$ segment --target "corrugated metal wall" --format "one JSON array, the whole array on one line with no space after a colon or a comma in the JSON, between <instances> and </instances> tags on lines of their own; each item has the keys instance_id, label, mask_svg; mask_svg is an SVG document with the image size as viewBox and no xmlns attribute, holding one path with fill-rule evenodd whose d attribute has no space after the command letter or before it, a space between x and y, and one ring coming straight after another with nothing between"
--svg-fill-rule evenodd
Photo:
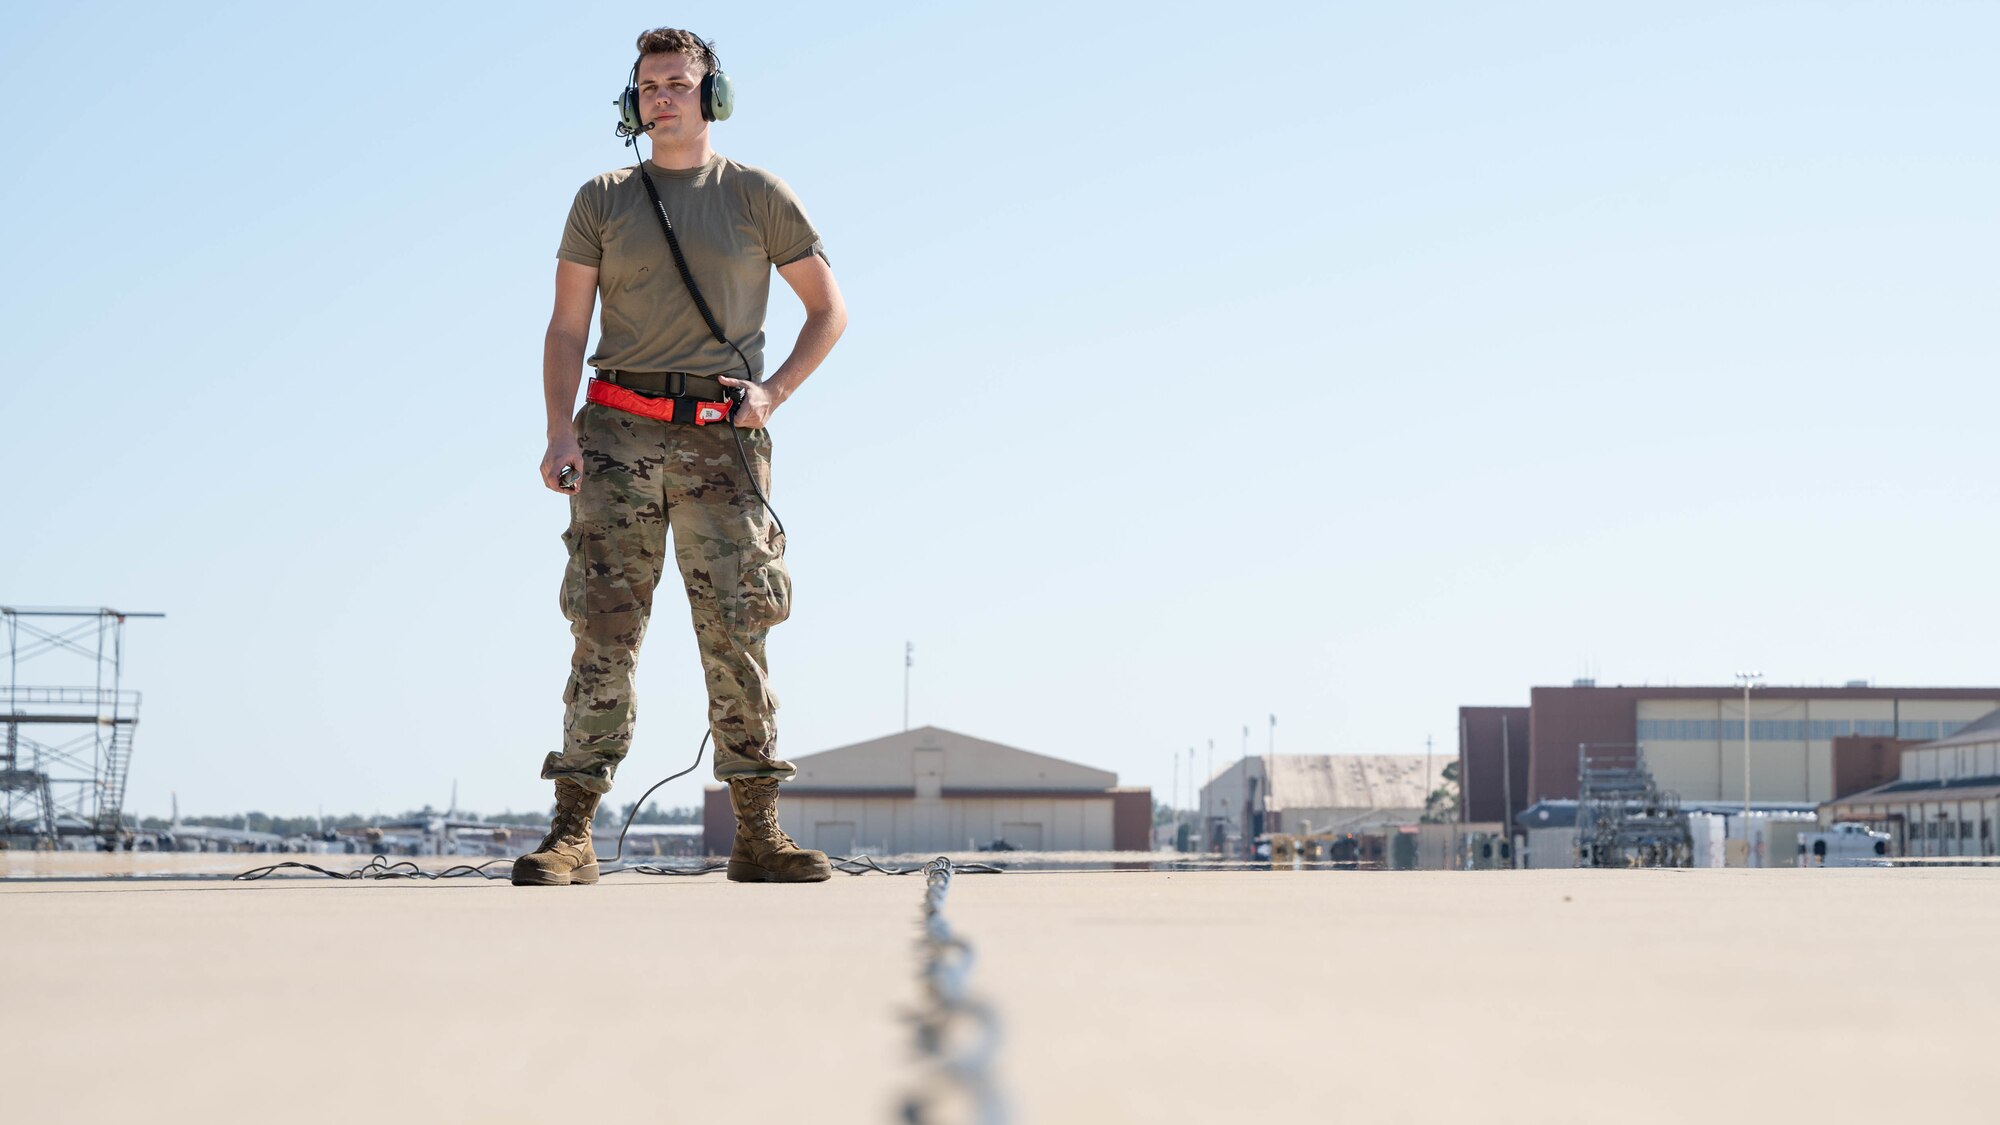
<instances>
[{"instance_id":1,"label":"corrugated metal wall","mask_svg":"<svg viewBox=\"0 0 2000 1125\"><path fill-rule=\"evenodd\" d=\"M856 849L872 854L900 854L965 850L988 846L999 839L1026 850L1069 851L1107 851L1113 849L1113 797L1107 794L1085 798L991 798L960 796L920 801L911 797L815 795L784 799L780 814L786 830L803 846L847 855Z\"/></svg>"}]
</instances>

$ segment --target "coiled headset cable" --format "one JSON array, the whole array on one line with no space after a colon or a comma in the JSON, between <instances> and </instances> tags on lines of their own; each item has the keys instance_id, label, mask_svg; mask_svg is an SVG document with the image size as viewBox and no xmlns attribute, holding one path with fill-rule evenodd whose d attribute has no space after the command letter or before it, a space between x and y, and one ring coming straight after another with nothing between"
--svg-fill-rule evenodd
<instances>
[{"instance_id":1,"label":"coiled headset cable","mask_svg":"<svg viewBox=\"0 0 2000 1125\"><path fill-rule=\"evenodd\" d=\"M756 382L755 375L745 355L722 330L695 282L662 199L642 160L637 169L652 202L678 272L698 312L714 338L734 351L743 365L746 381ZM762 489L747 456L732 408L728 420L745 472L753 491L772 518L780 537L786 535L782 521ZM741 406L744 394L741 390L732 388L730 396L736 405Z\"/></svg>"}]
</instances>

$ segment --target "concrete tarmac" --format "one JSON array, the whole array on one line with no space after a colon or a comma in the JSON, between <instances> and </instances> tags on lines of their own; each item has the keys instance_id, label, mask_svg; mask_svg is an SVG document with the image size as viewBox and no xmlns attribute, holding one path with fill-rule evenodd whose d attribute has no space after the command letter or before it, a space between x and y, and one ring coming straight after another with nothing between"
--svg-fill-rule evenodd
<instances>
[{"instance_id":1,"label":"concrete tarmac","mask_svg":"<svg viewBox=\"0 0 2000 1125\"><path fill-rule=\"evenodd\" d=\"M2000 930L2000 870L1704 870L1700 871L1023 873L956 878L945 915L978 952L970 981L1004 1023L997 1073L1015 1122L1630 1122L1991 1119L1994 1094L1986 1084L2000 996L1990 954ZM921 1075L906 1014L916 1007L921 878L870 875L784 888L625 875L588 888L513 888L502 883L0 881L0 1045L9 1121L888 1122Z\"/></svg>"}]
</instances>

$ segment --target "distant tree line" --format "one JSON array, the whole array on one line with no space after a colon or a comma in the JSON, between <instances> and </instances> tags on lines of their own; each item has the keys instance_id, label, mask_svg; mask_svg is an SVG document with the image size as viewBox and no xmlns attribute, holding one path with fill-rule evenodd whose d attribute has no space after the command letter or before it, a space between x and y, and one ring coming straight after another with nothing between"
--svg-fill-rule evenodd
<instances>
[{"instance_id":1,"label":"distant tree line","mask_svg":"<svg viewBox=\"0 0 2000 1125\"><path fill-rule=\"evenodd\" d=\"M633 820L633 824L658 825L698 825L703 823L701 809L694 807L677 807L662 811L656 801L641 811ZM618 818L621 824L625 816L630 815L634 804L627 803L619 813Z\"/></svg>"},{"instance_id":2,"label":"distant tree line","mask_svg":"<svg viewBox=\"0 0 2000 1125\"><path fill-rule=\"evenodd\" d=\"M211 827L287 835L314 834L321 830L322 818L311 816L276 816L254 811L246 813L223 815L185 816L180 819L183 826ZM378 819L398 819L389 817L376 817L349 814L325 817L323 822L326 829L366 826ZM172 821L167 817L147 816L138 819L137 828L143 831L164 831L171 827ZM423 813L407 813L403 816L419 816Z\"/></svg>"}]
</instances>

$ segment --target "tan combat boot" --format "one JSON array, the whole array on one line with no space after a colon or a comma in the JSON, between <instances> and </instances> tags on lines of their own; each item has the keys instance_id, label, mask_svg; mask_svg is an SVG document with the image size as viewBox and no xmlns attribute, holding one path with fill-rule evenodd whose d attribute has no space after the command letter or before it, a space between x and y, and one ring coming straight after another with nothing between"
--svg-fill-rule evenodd
<instances>
[{"instance_id":1,"label":"tan combat boot","mask_svg":"<svg viewBox=\"0 0 2000 1125\"><path fill-rule=\"evenodd\" d=\"M599 881L599 866L591 841L591 824L601 796L566 778L559 778L555 783L556 809L549 831L536 850L517 859L511 871L514 885L552 885L593 884Z\"/></svg>"},{"instance_id":2,"label":"tan combat boot","mask_svg":"<svg viewBox=\"0 0 2000 1125\"><path fill-rule=\"evenodd\" d=\"M800 848L779 826L776 806L779 784L775 778L731 779L728 784L737 825L732 851L727 867L727 878L735 882L814 882L829 879L833 870L824 852Z\"/></svg>"}]
</instances>

